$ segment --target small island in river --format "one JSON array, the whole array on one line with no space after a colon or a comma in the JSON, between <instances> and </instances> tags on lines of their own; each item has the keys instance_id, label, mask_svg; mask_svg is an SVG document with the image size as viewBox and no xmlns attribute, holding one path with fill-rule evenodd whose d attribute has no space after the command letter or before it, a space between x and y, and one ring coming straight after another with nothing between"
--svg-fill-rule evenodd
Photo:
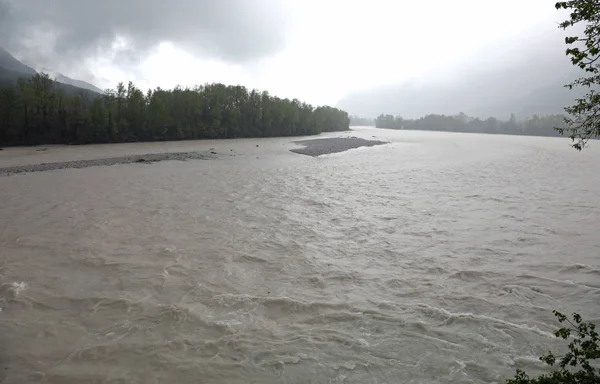
<instances>
[{"instance_id":1,"label":"small island in river","mask_svg":"<svg viewBox=\"0 0 600 384\"><path fill-rule=\"evenodd\" d=\"M360 147L369 147L378 145L389 144L387 142L376 140L370 140L354 137L336 137L330 138L315 139L296 141L293 143L302 145L304 147L290 150L295 153L302 154L314 157L326 154L329 154L341 152Z\"/></svg>"}]
</instances>

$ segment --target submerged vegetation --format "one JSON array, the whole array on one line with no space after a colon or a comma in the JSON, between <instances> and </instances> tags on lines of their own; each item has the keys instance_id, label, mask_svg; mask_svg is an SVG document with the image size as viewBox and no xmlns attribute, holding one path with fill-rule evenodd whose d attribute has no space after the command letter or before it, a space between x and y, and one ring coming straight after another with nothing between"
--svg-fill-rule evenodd
<instances>
[{"instance_id":1,"label":"submerged vegetation","mask_svg":"<svg viewBox=\"0 0 600 384\"><path fill-rule=\"evenodd\" d=\"M483 120L478 118L473 118L462 113L454 116L432 114L416 119L404 119L400 116L384 115L380 115L375 122L377 128L441 131L476 133L505 134L516 135L545 136L557 136L561 135L553 128L562 125L564 117L561 115L553 115L540 117L536 115L525 120L518 121L513 113L508 120L504 121L491 117Z\"/></svg>"},{"instance_id":2,"label":"submerged vegetation","mask_svg":"<svg viewBox=\"0 0 600 384\"><path fill-rule=\"evenodd\" d=\"M0 145L72 144L199 139L221 139L228 138L313 135L328 131L343 131L349 129L350 120L346 112L333 107L323 106L315 108L307 103L271 96L268 92L250 91L242 86L228 86L221 84L208 84L191 88L176 88L172 90L154 89L144 93L130 82L127 86L120 82L115 90L109 90L103 95L86 92L67 92L45 74L37 74L29 78L20 78L16 84L0 88Z\"/></svg>"}]
</instances>

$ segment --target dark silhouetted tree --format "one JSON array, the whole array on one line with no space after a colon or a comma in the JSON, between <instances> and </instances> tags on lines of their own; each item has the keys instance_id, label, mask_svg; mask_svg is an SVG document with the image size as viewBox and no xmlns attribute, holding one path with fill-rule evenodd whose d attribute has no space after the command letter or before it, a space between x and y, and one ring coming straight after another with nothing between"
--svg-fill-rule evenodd
<instances>
[{"instance_id":1,"label":"dark silhouetted tree","mask_svg":"<svg viewBox=\"0 0 600 384\"><path fill-rule=\"evenodd\" d=\"M221 84L208 84L191 88L178 87L172 90L154 89L144 93L131 82L126 85L119 83L115 90L107 90L103 96L86 92L67 92L45 74L40 74L26 79L20 79L16 84L0 88L0 145L27 145L47 143L70 143L74 144L165 140L204 139L219 139L245 137L312 135L322 132L348 130L350 121L347 113L338 109L326 106L314 107L298 100L282 99L271 95L267 92L249 91L244 86L228 86Z\"/></svg>"}]
</instances>

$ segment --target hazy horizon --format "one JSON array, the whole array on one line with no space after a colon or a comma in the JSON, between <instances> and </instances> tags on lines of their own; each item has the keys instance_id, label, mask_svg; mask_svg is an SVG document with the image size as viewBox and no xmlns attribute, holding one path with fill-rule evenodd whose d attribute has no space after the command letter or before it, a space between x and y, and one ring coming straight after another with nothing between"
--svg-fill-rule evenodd
<instances>
[{"instance_id":1,"label":"hazy horizon","mask_svg":"<svg viewBox=\"0 0 600 384\"><path fill-rule=\"evenodd\" d=\"M217 3L208 0L130 1L124 5L113 0L100 3L73 3L67 0L0 0L0 44L25 63L37 69L44 68L75 78L91 82L101 88L114 87L117 82L131 80L142 88L183 86L219 82L267 90L277 96L301 99L314 104L344 105L352 97L401 89L425 89L430 93L442 90L450 92L473 79L488 78L491 90L507 83L505 73L508 68L510 78L537 65L541 80L557 76L570 65L564 54L564 33L556 27L565 15L555 10L553 4L540 0L522 3L515 0L489 3L463 0L455 2L429 1L420 3L379 1L329 2L278 0L229 0ZM539 88L539 82L526 75L519 88L534 91ZM398 113L383 105L377 113ZM355 108L350 104L350 114L365 114ZM466 95L463 104L473 105Z\"/></svg>"}]
</instances>

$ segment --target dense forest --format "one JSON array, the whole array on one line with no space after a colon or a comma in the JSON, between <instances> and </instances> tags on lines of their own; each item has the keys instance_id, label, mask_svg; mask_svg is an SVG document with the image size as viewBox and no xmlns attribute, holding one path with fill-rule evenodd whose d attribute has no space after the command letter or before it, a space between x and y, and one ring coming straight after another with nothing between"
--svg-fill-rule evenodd
<instances>
[{"instance_id":1,"label":"dense forest","mask_svg":"<svg viewBox=\"0 0 600 384\"><path fill-rule=\"evenodd\" d=\"M311 135L327 131L348 131L350 120L347 113L335 108L324 106L315 108L297 100L282 99L256 90L249 91L244 86L228 86L221 84L209 84L192 88L176 88L172 90L154 89L144 93L130 82L127 86L120 82L115 90L107 90L104 95L87 92L68 92L44 73L20 79L13 85L8 85L0 88L0 145L74 144L172 140Z\"/></svg>"},{"instance_id":2,"label":"dense forest","mask_svg":"<svg viewBox=\"0 0 600 384\"><path fill-rule=\"evenodd\" d=\"M395 117L391 115L382 115L378 116L375 122L377 128L403 129L410 130L424 130L458 132L500 134L542 136L561 136L554 128L563 126L564 122L562 115L551 115L542 117L535 115L532 117L524 120L518 121L513 113L507 121L499 120L493 117L482 120L478 118L472 118L462 113L457 115L452 116L432 114L416 119L404 119L400 116Z\"/></svg>"}]
</instances>

